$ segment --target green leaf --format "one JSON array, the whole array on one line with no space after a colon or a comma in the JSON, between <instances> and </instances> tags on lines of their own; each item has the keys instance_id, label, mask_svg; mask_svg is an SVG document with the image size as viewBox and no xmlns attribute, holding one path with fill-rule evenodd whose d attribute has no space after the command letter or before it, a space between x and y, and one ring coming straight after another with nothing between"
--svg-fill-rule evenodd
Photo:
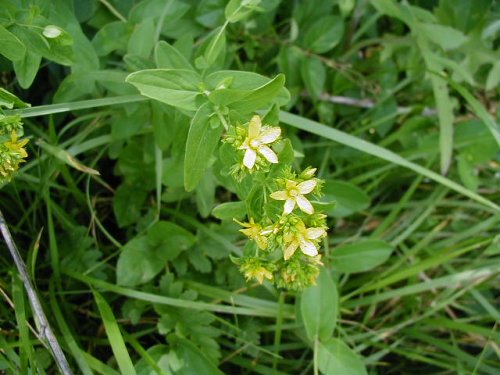
<instances>
[{"instance_id":1,"label":"green leaf","mask_svg":"<svg viewBox=\"0 0 500 375\"><path fill-rule=\"evenodd\" d=\"M201 216L205 218L209 216L215 203L215 195L216 183L211 169L207 169L205 172L203 177L200 181L196 189L196 202L198 210Z\"/></svg>"},{"instance_id":2,"label":"green leaf","mask_svg":"<svg viewBox=\"0 0 500 375\"><path fill-rule=\"evenodd\" d=\"M242 100L232 104L229 107L233 110L245 113L246 112L255 112L256 110L266 108L270 106L274 103L276 103L280 106L286 104L290 98L288 91L284 87L285 81L285 77L283 74L279 74L273 79L267 83L257 88Z\"/></svg>"},{"instance_id":3,"label":"green leaf","mask_svg":"<svg viewBox=\"0 0 500 375\"><path fill-rule=\"evenodd\" d=\"M153 50L155 42L154 36L155 30L155 25L152 18L144 20L142 23L136 25L133 32L130 37L128 41L128 45L127 49L130 54L137 55L144 58L148 58Z\"/></svg>"},{"instance_id":4,"label":"green leaf","mask_svg":"<svg viewBox=\"0 0 500 375\"><path fill-rule=\"evenodd\" d=\"M30 51L27 51L22 59L13 62L14 70L20 86L25 89L29 88L33 82L35 78L39 68L41 60L41 56L37 54Z\"/></svg>"},{"instance_id":5,"label":"green leaf","mask_svg":"<svg viewBox=\"0 0 500 375\"><path fill-rule=\"evenodd\" d=\"M154 54L157 68L166 69L188 69L194 70L194 69L187 59L174 47L168 43L164 41L159 41L156 46Z\"/></svg>"},{"instance_id":6,"label":"green leaf","mask_svg":"<svg viewBox=\"0 0 500 375\"><path fill-rule=\"evenodd\" d=\"M323 268L317 280L317 285L310 287L303 291L300 301L300 308L302 317L308 338L312 341L319 339L326 340L332 336L337 320L339 301L338 290L327 269Z\"/></svg>"},{"instance_id":7,"label":"green leaf","mask_svg":"<svg viewBox=\"0 0 500 375\"><path fill-rule=\"evenodd\" d=\"M206 103L199 108L191 122L186 145L185 161L184 166L184 184L186 191L191 191L195 189L203 175L210 162L211 157L219 142L223 128L220 126L214 129L210 126L210 116L214 113L209 103Z\"/></svg>"},{"instance_id":8,"label":"green leaf","mask_svg":"<svg viewBox=\"0 0 500 375\"><path fill-rule=\"evenodd\" d=\"M157 275L164 267L166 263L165 256L161 251L157 251L156 247L151 247L147 237L142 235L131 240L122 248L118 259L116 272L117 276L117 284L125 286L135 286L143 284L149 281Z\"/></svg>"},{"instance_id":9,"label":"green leaf","mask_svg":"<svg viewBox=\"0 0 500 375\"><path fill-rule=\"evenodd\" d=\"M312 56L303 59L301 66L301 73L303 81L309 93L314 100L318 100L323 91L326 79L326 70L321 60L318 57Z\"/></svg>"},{"instance_id":10,"label":"green leaf","mask_svg":"<svg viewBox=\"0 0 500 375\"><path fill-rule=\"evenodd\" d=\"M5 107L11 110L14 106L20 108L26 108L30 107L30 105L24 102L15 95L11 93L3 88L0 87L0 108Z\"/></svg>"},{"instance_id":11,"label":"green leaf","mask_svg":"<svg viewBox=\"0 0 500 375\"><path fill-rule=\"evenodd\" d=\"M365 192L355 185L348 182L336 180L326 180L323 190L324 195L321 200L324 202L328 202L335 201L336 203L335 207L327 212L328 215L339 218L347 216L367 208L370 204L370 198Z\"/></svg>"},{"instance_id":12,"label":"green leaf","mask_svg":"<svg viewBox=\"0 0 500 375\"><path fill-rule=\"evenodd\" d=\"M479 179L476 170L472 164L465 155L460 155L457 157L458 161L457 165L459 176L462 182L466 187L472 191L477 191L479 183Z\"/></svg>"},{"instance_id":13,"label":"green leaf","mask_svg":"<svg viewBox=\"0 0 500 375\"><path fill-rule=\"evenodd\" d=\"M226 46L225 28L226 27L222 26L214 30L214 34L210 40L207 46L205 51L204 56L205 61L209 66L213 64L222 53L224 53Z\"/></svg>"},{"instance_id":14,"label":"green leaf","mask_svg":"<svg viewBox=\"0 0 500 375\"><path fill-rule=\"evenodd\" d=\"M367 373L364 365L359 355L354 352L342 341L336 338L332 338L325 342L320 342L318 346L318 365L321 372L325 375L366 375Z\"/></svg>"},{"instance_id":15,"label":"green leaf","mask_svg":"<svg viewBox=\"0 0 500 375\"><path fill-rule=\"evenodd\" d=\"M334 249L333 254L334 264L334 268L340 272L345 273L349 273L364 272L372 269L384 263L390 256L393 250L393 246L381 240L367 240L340 246Z\"/></svg>"},{"instance_id":16,"label":"green leaf","mask_svg":"<svg viewBox=\"0 0 500 375\"><path fill-rule=\"evenodd\" d=\"M92 41L92 43L98 56L105 56L116 50L122 51L126 51L129 38L133 31L133 27L131 24L120 21L114 21L106 24L98 30Z\"/></svg>"},{"instance_id":17,"label":"green leaf","mask_svg":"<svg viewBox=\"0 0 500 375\"><path fill-rule=\"evenodd\" d=\"M228 202L217 205L212 211L213 216L220 220L231 220L235 219L240 220L244 218L246 214L246 206L245 202L239 201L237 202Z\"/></svg>"},{"instance_id":18,"label":"green leaf","mask_svg":"<svg viewBox=\"0 0 500 375\"><path fill-rule=\"evenodd\" d=\"M173 223L165 221L157 221L147 232L147 237L148 243L152 251L159 254L163 262L169 261L177 258L179 254L192 246L195 242L196 238L192 233L181 227Z\"/></svg>"},{"instance_id":19,"label":"green leaf","mask_svg":"<svg viewBox=\"0 0 500 375\"><path fill-rule=\"evenodd\" d=\"M226 19L229 23L233 23L237 22L241 20L247 16L256 9L257 9L259 4L262 0L230 0L225 9L225 15Z\"/></svg>"},{"instance_id":20,"label":"green leaf","mask_svg":"<svg viewBox=\"0 0 500 375\"><path fill-rule=\"evenodd\" d=\"M192 343L189 340L177 336L171 337L175 349L170 358L170 365L175 375L192 375L196 374L211 375L223 375L223 373L207 358L205 354Z\"/></svg>"},{"instance_id":21,"label":"green leaf","mask_svg":"<svg viewBox=\"0 0 500 375\"><path fill-rule=\"evenodd\" d=\"M144 96L161 101L167 104L184 109L193 111L197 109L195 100L200 93L198 86L201 81L201 77L195 71L184 69L151 69L137 72L131 74L126 78L126 82L130 83L139 89Z\"/></svg>"},{"instance_id":22,"label":"green leaf","mask_svg":"<svg viewBox=\"0 0 500 375\"><path fill-rule=\"evenodd\" d=\"M74 61L74 55L72 45L72 38L67 32L61 29L61 35L56 38L48 38L43 35L41 29L30 28L16 24L12 26L11 30L24 44L28 50L62 65L71 65Z\"/></svg>"},{"instance_id":23,"label":"green leaf","mask_svg":"<svg viewBox=\"0 0 500 375\"><path fill-rule=\"evenodd\" d=\"M344 32L344 23L342 18L338 16L324 16L314 22L310 28L306 32L304 38L304 46L314 52L322 54L327 52L336 46L342 39Z\"/></svg>"},{"instance_id":24,"label":"green leaf","mask_svg":"<svg viewBox=\"0 0 500 375\"><path fill-rule=\"evenodd\" d=\"M128 352L122 335L112 310L102 295L95 291L93 291L94 297L102 319L108 340L121 373L126 374L135 375L136 372Z\"/></svg>"},{"instance_id":25,"label":"green leaf","mask_svg":"<svg viewBox=\"0 0 500 375\"><path fill-rule=\"evenodd\" d=\"M467 189L453 181L442 176L428 169L410 161L387 149L346 133L300 116L294 115L290 113L281 111L280 116L281 121L285 123L308 132L319 135L353 148L360 151L404 167L423 175L480 203L492 208L500 213L500 206L493 202ZM493 121L488 115L487 111L479 105L478 109L482 109L486 114L481 113L486 119L490 119L493 122L490 127L496 126ZM476 100L469 97L468 99Z\"/></svg>"},{"instance_id":26,"label":"green leaf","mask_svg":"<svg viewBox=\"0 0 500 375\"><path fill-rule=\"evenodd\" d=\"M20 60L25 56L26 48L19 38L4 27L0 24L0 43L1 47L0 49L0 53L8 59L12 61L16 61Z\"/></svg>"},{"instance_id":27,"label":"green leaf","mask_svg":"<svg viewBox=\"0 0 500 375\"><path fill-rule=\"evenodd\" d=\"M47 153L53 156L71 167L80 171L81 172L86 173L92 175L101 175L97 170L91 168L84 165L75 158L66 150L58 146L48 144L40 139L35 143L42 149Z\"/></svg>"},{"instance_id":28,"label":"green leaf","mask_svg":"<svg viewBox=\"0 0 500 375\"><path fill-rule=\"evenodd\" d=\"M445 50L449 50L454 49L458 47L467 41L467 37L460 31L456 29L444 25L425 23L419 23L417 27L418 28L417 32L421 33L423 35L430 41L437 44Z\"/></svg>"}]
</instances>

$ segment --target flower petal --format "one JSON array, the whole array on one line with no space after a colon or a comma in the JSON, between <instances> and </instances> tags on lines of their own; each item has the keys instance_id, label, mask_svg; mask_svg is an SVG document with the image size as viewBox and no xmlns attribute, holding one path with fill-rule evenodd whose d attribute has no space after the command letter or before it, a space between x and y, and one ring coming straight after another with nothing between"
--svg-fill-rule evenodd
<instances>
[{"instance_id":1,"label":"flower petal","mask_svg":"<svg viewBox=\"0 0 500 375\"><path fill-rule=\"evenodd\" d=\"M318 251L316 247L313 243L302 238L300 240L300 248L303 253L309 256L316 256L318 253Z\"/></svg>"},{"instance_id":2,"label":"flower petal","mask_svg":"<svg viewBox=\"0 0 500 375\"><path fill-rule=\"evenodd\" d=\"M267 146L263 145L262 145L258 147L258 152L262 155L271 163L278 163L278 158L277 156L272 149Z\"/></svg>"},{"instance_id":3,"label":"flower petal","mask_svg":"<svg viewBox=\"0 0 500 375\"><path fill-rule=\"evenodd\" d=\"M284 212L282 212L286 215L292 212L295 206L295 200L291 199L287 199L284 206Z\"/></svg>"},{"instance_id":4,"label":"flower petal","mask_svg":"<svg viewBox=\"0 0 500 375\"><path fill-rule=\"evenodd\" d=\"M270 197L276 200L284 200L288 199L288 195L286 191L277 191L270 194Z\"/></svg>"},{"instance_id":5,"label":"flower petal","mask_svg":"<svg viewBox=\"0 0 500 375\"><path fill-rule=\"evenodd\" d=\"M295 197L297 204L302 211L310 215L314 213L314 209L312 205L304 196L299 194Z\"/></svg>"},{"instance_id":6,"label":"flower petal","mask_svg":"<svg viewBox=\"0 0 500 375\"><path fill-rule=\"evenodd\" d=\"M291 242L289 246L284 250L284 260L287 260L291 258L295 252L298 247L299 247L299 243L295 240L296 241Z\"/></svg>"},{"instance_id":7,"label":"flower petal","mask_svg":"<svg viewBox=\"0 0 500 375\"><path fill-rule=\"evenodd\" d=\"M309 239L317 239L323 236L326 232L323 228L308 228L306 231L306 238Z\"/></svg>"},{"instance_id":8,"label":"flower petal","mask_svg":"<svg viewBox=\"0 0 500 375\"><path fill-rule=\"evenodd\" d=\"M249 148L249 149L246 150L243 161L244 167L245 165L248 169L252 169L255 164L256 159L256 155L257 156L255 151Z\"/></svg>"},{"instance_id":9,"label":"flower petal","mask_svg":"<svg viewBox=\"0 0 500 375\"><path fill-rule=\"evenodd\" d=\"M307 194L311 192L316 186L317 184L317 180L313 179L309 180L307 180L300 183L299 183L297 187L300 193L303 194Z\"/></svg>"},{"instance_id":10,"label":"flower petal","mask_svg":"<svg viewBox=\"0 0 500 375\"><path fill-rule=\"evenodd\" d=\"M251 119L249 124L248 133L248 137L252 139L258 137L260 133L261 129L261 120L260 116L256 115L254 115Z\"/></svg>"},{"instance_id":11,"label":"flower petal","mask_svg":"<svg viewBox=\"0 0 500 375\"><path fill-rule=\"evenodd\" d=\"M264 144L268 144L274 142L280 136L281 132L281 128L277 127L269 127L264 130L260 133L259 140Z\"/></svg>"}]
</instances>

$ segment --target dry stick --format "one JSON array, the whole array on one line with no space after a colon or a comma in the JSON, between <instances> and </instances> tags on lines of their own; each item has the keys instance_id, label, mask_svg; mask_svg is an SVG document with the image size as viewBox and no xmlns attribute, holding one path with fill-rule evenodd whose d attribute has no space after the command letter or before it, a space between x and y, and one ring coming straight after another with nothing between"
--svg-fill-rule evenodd
<instances>
[{"instance_id":1,"label":"dry stick","mask_svg":"<svg viewBox=\"0 0 500 375\"><path fill-rule=\"evenodd\" d=\"M63 375L74 375L61 348L49 324L40 302L29 277L25 263L19 253L1 210L0 211L0 230L6 243L20 275L26 290L34 314L40 325L39 331L39 336L47 341L53 355Z\"/></svg>"}]
</instances>

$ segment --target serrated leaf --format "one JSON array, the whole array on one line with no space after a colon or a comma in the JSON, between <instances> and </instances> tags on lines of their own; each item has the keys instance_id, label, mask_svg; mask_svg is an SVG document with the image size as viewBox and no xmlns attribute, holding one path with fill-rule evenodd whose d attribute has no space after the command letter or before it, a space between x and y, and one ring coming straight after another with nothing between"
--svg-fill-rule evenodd
<instances>
[{"instance_id":1,"label":"serrated leaf","mask_svg":"<svg viewBox=\"0 0 500 375\"><path fill-rule=\"evenodd\" d=\"M332 336L337 320L339 302L339 298L337 288L335 284L327 270L323 268L316 282L317 284L308 288L303 291L300 301L301 314L308 338L312 341L318 339L323 340L327 340Z\"/></svg>"},{"instance_id":2,"label":"serrated leaf","mask_svg":"<svg viewBox=\"0 0 500 375\"><path fill-rule=\"evenodd\" d=\"M394 249L392 245L384 241L378 240L365 240L367 241L358 242L337 247L333 252L334 266L339 272L346 273L364 272L372 269L385 262L390 256Z\"/></svg>"},{"instance_id":3,"label":"serrated leaf","mask_svg":"<svg viewBox=\"0 0 500 375\"><path fill-rule=\"evenodd\" d=\"M209 103L204 103L198 110L192 120L187 138L184 168L184 186L187 192L195 189L203 175L210 162L211 157L219 142L223 128L220 126L215 129L212 128L209 121L213 111Z\"/></svg>"}]
</instances>

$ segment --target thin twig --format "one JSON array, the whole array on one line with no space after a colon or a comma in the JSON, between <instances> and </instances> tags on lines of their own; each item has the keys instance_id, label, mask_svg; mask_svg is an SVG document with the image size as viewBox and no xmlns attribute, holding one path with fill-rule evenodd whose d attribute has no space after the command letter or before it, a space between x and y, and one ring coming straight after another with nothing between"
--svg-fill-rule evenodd
<instances>
[{"instance_id":1,"label":"thin twig","mask_svg":"<svg viewBox=\"0 0 500 375\"><path fill-rule=\"evenodd\" d=\"M327 101L335 104L339 104L363 108L374 108L377 104L374 100L368 99L361 99L342 96L335 96L324 93L320 95L320 100ZM422 110L421 114L426 117L431 117L436 115L437 113L436 109L426 107ZM414 110L413 108L409 107L405 107L397 106L397 114L406 114Z\"/></svg>"},{"instance_id":2,"label":"thin twig","mask_svg":"<svg viewBox=\"0 0 500 375\"><path fill-rule=\"evenodd\" d=\"M6 223L3 215L0 209L0 230L13 259L26 290L33 312L39 323L39 337L40 337L46 340L52 352L54 358L62 374L67 375L74 375L61 348L49 324L33 285L28 275L27 268L16 246L12 236Z\"/></svg>"}]
</instances>

